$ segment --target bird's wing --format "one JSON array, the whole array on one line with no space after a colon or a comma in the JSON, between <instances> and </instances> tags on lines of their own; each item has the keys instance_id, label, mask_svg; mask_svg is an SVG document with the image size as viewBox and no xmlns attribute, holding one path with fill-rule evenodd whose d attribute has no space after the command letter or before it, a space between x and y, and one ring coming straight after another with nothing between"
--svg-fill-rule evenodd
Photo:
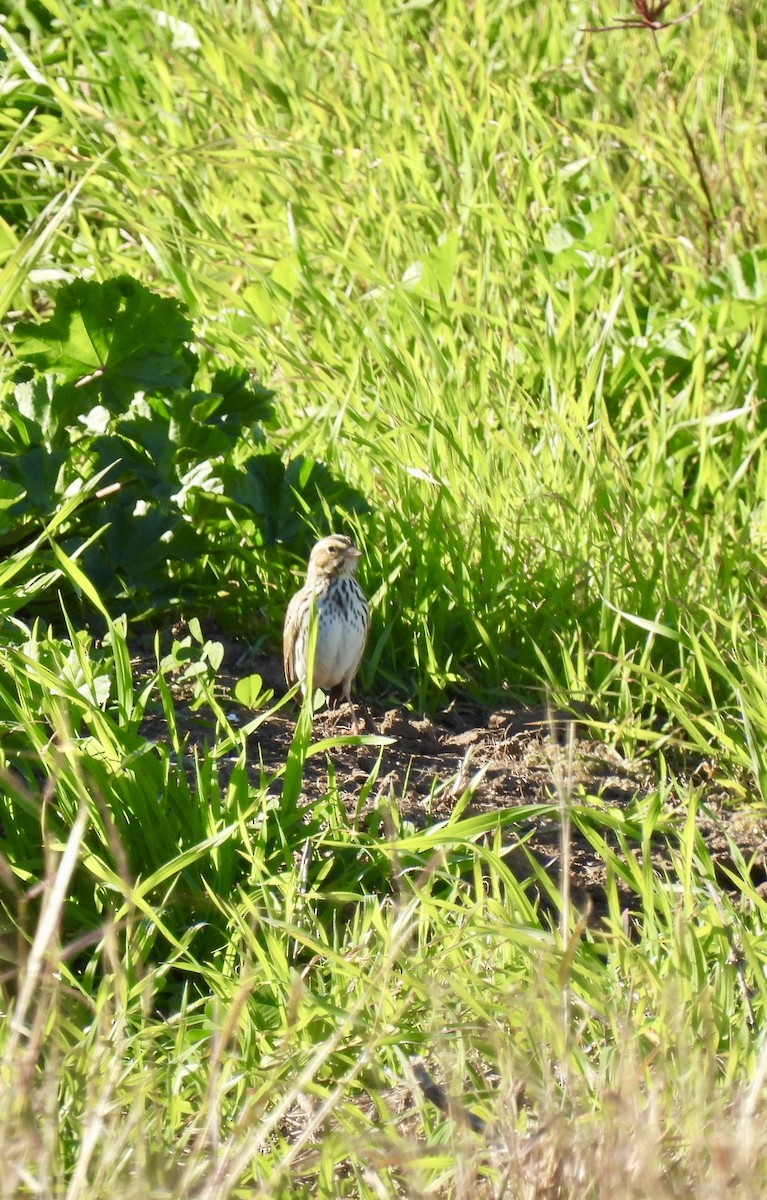
<instances>
[{"instance_id":1,"label":"bird's wing","mask_svg":"<svg viewBox=\"0 0 767 1200\"><path fill-rule=\"evenodd\" d=\"M285 679L288 686L292 686L296 679L294 667L294 654L296 639L299 630L301 609L303 602L303 591L299 591L291 599L286 614L283 633L283 662Z\"/></svg>"}]
</instances>

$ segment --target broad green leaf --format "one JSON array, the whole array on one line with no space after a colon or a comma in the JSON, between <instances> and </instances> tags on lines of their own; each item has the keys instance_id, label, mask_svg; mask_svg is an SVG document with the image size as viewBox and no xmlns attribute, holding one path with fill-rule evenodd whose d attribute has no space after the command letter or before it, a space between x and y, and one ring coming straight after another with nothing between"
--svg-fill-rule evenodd
<instances>
[{"instance_id":1,"label":"broad green leaf","mask_svg":"<svg viewBox=\"0 0 767 1200\"><path fill-rule=\"evenodd\" d=\"M245 706L251 708L258 708L263 697L263 680L260 674L255 673L238 681L234 688L233 693L236 700Z\"/></svg>"},{"instance_id":2,"label":"broad green leaf","mask_svg":"<svg viewBox=\"0 0 767 1200\"><path fill-rule=\"evenodd\" d=\"M269 420L273 413L272 399L274 392L262 386L246 371L235 367L219 370L214 374L210 390L213 397L220 397L210 418L222 424L229 420L237 420L244 424L252 425Z\"/></svg>"},{"instance_id":3,"label":"broad green leaf","mask_svg":"<svg viewBox=\"0 0 767 1200\"><path fill-rule=\"evenodd\" d=\"M19 483L6 479L0 478L0 510L6 509L12 506L20 500L26 493L25 488Z\"/></svg>"},{"instance_id":4,"label":"broad green leaf","mask_svg":"<svg viewBox=\"0 0 767 1200\"><path fill-rule=\"evenodd\" d=\"M303 511L320 512L325 505L329 511L342 510L346 512L365 511L367 506L360 493L333 475L325 465L309 457L297 457L286 466L276 453L261 453L250 458L243 472L226 466L221 471L227 493L235 503L241 505L259 518L265 543L296 541L305 534L306 523Z\"/></svg>"},{"instance_id":5,"label":"broad green leaf","mask_svg":"<svg viewBox=\"0 0 767 1200\"><path fill-rule=\"evenodd\" d=\"M14 343L19 358L43 371L53 370L60 380L54 399L69 411L87 411L99 402L115 413L126 409L137 392L156 392L190 385L194 372L194 360L185 344L193 338L193 329L179 302L157 295L125 275L103 283L78 280L57 291L53 317L39 325L21 321L14 331Z\"/></svg>"},{"instance_id":6,"label":"broad green leaf","mask_svg":"<svg viewBox=\"0 0 767 1200\"><path fill-rule=\"evenodd\" d=\"M725 273L733 296L738 300L759 303L767 299L767 246L748 250L737 256L732 256L725 265Z\"/></svg>"}]
</instances>

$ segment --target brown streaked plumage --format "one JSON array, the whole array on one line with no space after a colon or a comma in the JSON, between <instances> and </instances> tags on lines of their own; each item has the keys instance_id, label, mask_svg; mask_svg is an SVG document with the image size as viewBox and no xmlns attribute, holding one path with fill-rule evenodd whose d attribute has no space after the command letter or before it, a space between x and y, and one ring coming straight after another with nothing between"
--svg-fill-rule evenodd
<instances>
[{"instance_id":1,"label":"brown streaked plumage","mask_svg":"<svg viewBox=\"0 0 767 1200\"><path fill-rule=\"evenodd\" d=\"M283 636L283 657L286 682L289 686L298 681L305 683L307 644L312 595L316 598L317 634L312 685L328 692L331 708L344 698L352 708L354 733L359 733L359 721L351 699L351 687L359 666L368 634L369 614L366 599L354 576L361 553L346 535L332 534L317 542L311 551L304 585L291 599L286 614Z\"/></svg>"}]
</instances>

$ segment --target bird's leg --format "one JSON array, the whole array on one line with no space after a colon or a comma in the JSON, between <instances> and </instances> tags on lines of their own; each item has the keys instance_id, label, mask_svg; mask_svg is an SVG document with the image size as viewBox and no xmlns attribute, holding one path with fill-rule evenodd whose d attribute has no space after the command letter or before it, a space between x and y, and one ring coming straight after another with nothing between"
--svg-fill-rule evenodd
<instances>
[{"instance_id":1,"label":"bird's leg","mask_svg":"<svg viewBox=\"0 0 767 1200\"><path fill-rule=\"evenodd\" d=\"M352 714L352 728L355 735L360 733L361 729L359 718L349 688L346 695ZM363 712L365 720L365 727L368 732L376 732L369 709L367 705L363 699L359 699L358 704Z\"/></svg>"},{"instance_id":2,"label":"bird's leg","mask_svg":"<svg viewBox=\"0 0 767 1200\"><path fill-rule=\"evenodd\" d=\"M332 725L334 729L337 725L339 720L339 706L344 697L343 685L339 684L331 688L328 693L328 713L332 715Z\"/></svg>"},{"instance_id":3,"label":"bird's leg","mask_svg":"<svg viewBox=\"0 0 767 1200\"><path fill-rule=\"evenodd\" d=\"M336 709L342 700L348 703L352 719L352 731L354 735L360 734L362 727L351 694L350 687L345 689L342 683L330 689L328 696L328 709ZM363 711L367 728L372 730L373 726L369 711L366 704L360 700L359 704Z\"/></svg>"}]
</instances>

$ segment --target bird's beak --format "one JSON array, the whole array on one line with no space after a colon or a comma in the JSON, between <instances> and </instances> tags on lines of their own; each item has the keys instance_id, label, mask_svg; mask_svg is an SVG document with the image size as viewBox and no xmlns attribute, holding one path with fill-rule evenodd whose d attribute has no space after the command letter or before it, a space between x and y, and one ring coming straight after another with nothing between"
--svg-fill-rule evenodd
<instances>
[{"instance_id":1,"label":"bird's beak","mask_svg":"<svg viewBox=\"0 0 767 1200\"><path fill-rule=\"evenodd\" d=\"M359 560L362 556L362 552L355 547L349 547L345 552L346 558L354 560Z\"/></svg>"}]
</instances>

